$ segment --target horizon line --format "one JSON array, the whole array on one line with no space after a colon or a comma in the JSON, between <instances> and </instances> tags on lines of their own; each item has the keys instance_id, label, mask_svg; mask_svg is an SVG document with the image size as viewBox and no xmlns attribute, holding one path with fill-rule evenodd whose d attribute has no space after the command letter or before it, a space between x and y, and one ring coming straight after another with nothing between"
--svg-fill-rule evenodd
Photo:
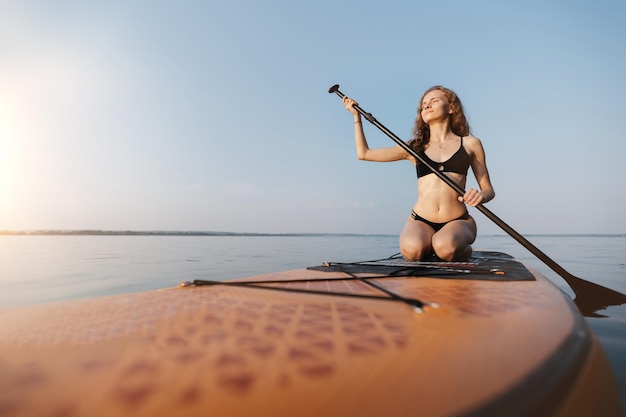
<instances>
[{"instance_id":1,"label":"horizon line","mask_svg":"<svg viewBox=\"0 0 626 417\"><path fill-rule=\"evenodd\" d=\"M164 230L111 230L89 229L39 229L35 230L0 230L0 236L243 236L241 237L250 236L299 236L303 237L308 236L400 236L397 234L374 233L324 232L280 232L276 233L268 232L241 232L219 231L200 231ZM593 236L616 237L626 237L626 233L530 233L526 236ZM480 234L479 232L478 236L510 236L505 233L498 233Z\"/></svg>"}]
</instances>

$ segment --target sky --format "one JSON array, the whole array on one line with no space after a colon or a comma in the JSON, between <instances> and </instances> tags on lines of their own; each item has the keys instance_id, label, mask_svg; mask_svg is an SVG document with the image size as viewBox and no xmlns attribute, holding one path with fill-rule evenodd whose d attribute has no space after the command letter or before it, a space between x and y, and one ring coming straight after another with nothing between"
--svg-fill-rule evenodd
<instances>
[{"instance_id":1,"label":"sky","mask_svg":"<svg viewBox=\"0 0 626 417\"><path fill-rule=\"evenodd\" d=\"M415 170L409 162L379 163L359 161L355 155L352 117L328 89L335 84L399 137L409 140L421 93L435 84L453 89L462 100L474 135L482 140L496 197L486 207L520 233L626 233L624 210L626 93L626 4L623 0L425 1L260 0L204 1L54 1L7 0L0 2L0 230L78 229L216 231L264 233L338 233L399 234L417 197ZM394 146L394 142L367 122L365 128L370 147ZM482 235L504 233L477 210L471 209ZM471 174L467 187L476 186Z\"/></svg>"}]
</instances>

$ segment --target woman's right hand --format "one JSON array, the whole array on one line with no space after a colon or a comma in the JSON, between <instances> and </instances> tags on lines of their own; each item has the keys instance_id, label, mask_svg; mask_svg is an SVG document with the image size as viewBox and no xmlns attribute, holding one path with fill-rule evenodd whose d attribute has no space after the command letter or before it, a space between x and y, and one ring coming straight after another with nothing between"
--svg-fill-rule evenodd
<instances>
[{"instance_id":1,"label":"woman's right hand","mask_svg":"<svg viewBox=\"0 0 626 417\"><path fill-rule=\"evenodd\" d=\"M352 99L346 96L344 96L342 100L342 102L348 111L354 115L356 117L360 115L354 107L354 106L359 104L358 103Z\"/></svg>"}]
</instances>

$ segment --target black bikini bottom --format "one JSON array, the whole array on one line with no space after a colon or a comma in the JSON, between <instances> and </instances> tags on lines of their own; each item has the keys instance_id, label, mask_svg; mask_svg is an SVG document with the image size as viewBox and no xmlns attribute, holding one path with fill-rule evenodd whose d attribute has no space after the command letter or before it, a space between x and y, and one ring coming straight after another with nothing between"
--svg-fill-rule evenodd
<instances>
[{"instance_id":1,"label":"black bikini bottom","mask_svg":"<svg viewBox=\"0 0 626 417\"><path fill-rule=\"evenodd\" d=\"M452 221L459 220L467 220L469 217L469 213L466 211L464 214L457 218L446 222L440 223L433 222L423 218L416 213L412 210L411 212L411 216L414 220L423 222L433 228L436 232Z\"/></svg>"}]
</instances>

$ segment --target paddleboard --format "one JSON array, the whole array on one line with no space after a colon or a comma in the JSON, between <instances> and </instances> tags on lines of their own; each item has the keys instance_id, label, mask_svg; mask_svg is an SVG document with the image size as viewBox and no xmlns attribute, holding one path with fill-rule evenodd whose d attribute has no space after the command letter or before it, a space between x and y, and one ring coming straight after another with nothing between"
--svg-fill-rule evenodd
<instances>
[{"instance_id":1,"label":"paddleboard","mask_svg":"<svg viewBox=\"0 0 626 417\"><path fill-rule=\"evenodd\" d=\"M169 289L19 308L0 313L0 416L372 416L617 416L621 415L616 381L601 346L570 298L544 277L503 253L476 251L467 262L408 262L398 257L367 262L347 263L324 262L309 268L226 281L194 281Z\"/></svg>"}]
</instances>

